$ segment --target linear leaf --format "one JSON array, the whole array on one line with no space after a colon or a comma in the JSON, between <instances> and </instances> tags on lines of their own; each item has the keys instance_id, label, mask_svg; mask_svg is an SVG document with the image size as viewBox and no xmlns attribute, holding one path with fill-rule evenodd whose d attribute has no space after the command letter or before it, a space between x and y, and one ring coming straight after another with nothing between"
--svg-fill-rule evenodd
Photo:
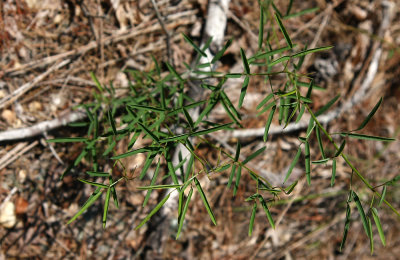
<instances>
[{"instance_id":1,"label":"linear leaf","mask_svg":"<svg viewBox=\"0 0 400 260\"><path fill-rule=\"evenodd\" d=\"M359 127L355 130L353 131L357 131L362 129L367 125L370 120L374 115L378 109L382 102L383 98L381 97L378 102L374 107L372 110L364 120Z\"/></svg>"},{"instance_id":2,"label":"linear leaf","mask_svg":"<svg viewBox=\"0 0 400 260\"><path fill-rule=\"evenodd\" d=\"M277 64L287 61L291 59L291 56L283 56L279 58L269 63L268 62L268 67L271 67Z\"/></svg>"},{"instance_id":3,"label":"linear leaf","mask_svg":"<svg viewBox=\"0 0 400 260\"><path fill-rule=\"evenodd\" d=\"M276 12L275 14L275 18L281 31L282 32L284 37L286 41L288 46L291 48L293 48L293 44L288 33L285 28L278 14Z\"/></svg>"},{"instance_id":4,"label":"linear leaf","mask_svg":"<svg viewBox=\"0 0 400 260\"><path fill-rule=\"evenodd\" d=\"M230 109L235 116L240 120L241 120L241 116L239 112L236 110L234 106L225 92L225 91L222 90L220 93L223 99L226 103L226 104Z\"/></svg>"},{"instance_id":5,"label":"linear leaf","mask_svg":"<svg viewBox=\"0 0 400 260\"><path fill-rule=\"evenodd\" d=\"M334 158L332 161L332 171L331 182L331 186L332 188L335 182L336 170L336 161Z\"/></svg>"},{"instance_id":6,"label":"linear leaf","mask_svg":"<svg viewBox=\"0 0 400 260\"><path fill-rule=\"evenodd\" d=\"M106 190L109 186L104 184L93 182L87 180L81 179L77 179L80 181L86 184L87 184L101 188L106 188Z\"/></svg>"},{"instance_id":7,"label":"linear leaf","mask_svg":"<svg viewBox=\"0 0 400 260\"><path fill-rule=\"evenodd\" d=\"M107 190L104 206L103 217L103 229L105 229L106 225L108 211L110 198L111 194L111 188L110 186Z\"/></svg>"},{"instance_id":8,"label":"linear leaf","mask_svg":"<svg viewBox=\"0 0 400 260\"><path fill-rule=\"evenodd\" d=\"M207 54L202 51L188 36L183 33L182 34L182 35L187 42L192 46L194 50L202 56L205 57L207 57Z\"/></svg>"},{"instance_id":9,"label":"linear leaf","mask_svg":"<svg viewBox=\"0 0 400 260\"><path fill-rule=\"evenodd\" d=\"M241 78L243 74L241 73L228 73L224 75L226 76L224 77L231 78Z\"/></svg>"},{"instance_id":10,"label":"linear leaf","mask_svg":"<svg viewBox=\"0 0 400 260\"><path fill-rule=\"evenodd\" d=\"M197 178L194 178L194 181L199 193L200 193L201 198L210 217L214 225L218 225L217 224L215 217L209 204L205 194L200 184L200 183Z\"/></svg>"},{"instance_id":11,"label":"linear leaf","mask_svg":"<svg viewBox=\"0 0 400 260\"><path fill-rule=\"evenodd\" d=\"M184 81L177 71L174 69L172 65L167 62L165 63L168 69L172 74L173 75L177 78L180 83L183 83Z\"/></svg>"},{"instance_id":12,"label":"linear leaf","mask_svg":"<svg viewBox=\"0 0 400 260\"><path fill-rule=\"evenodd\" d=\"M150 190L165 189L169 189L178 188L182 186L179 184L168 184L166 185L155 185L145 186L137 187L137 189L142 190Z\"/></svg>"},{"instance_id":13,"label":"linear leaf","mask_svg":"<svg viewBox=\"0 0 400 260\"><path fill-rule=\"evenodd\" d=\"M298 150L292 162L289 167L288 172L287 172L284 180L284 184L287 181L291 174L293 169L297 163L301 154L301 146L299 146Z\"/></svg>"},{"instance_id":14,"label":"linear leaf","mask_svg":"<svg viewBox=\"0 0 400 260\"><path fill-rule=\"evenodd\" d=\"M190 190L184 206L183 209L182 213L179 219L178 231L177 232L176 239L178 239L182 229L184 222L185 217L187 212L189 203L191 199L193 192L193 188L192 186Z\"/></svg>"},{"instance_id":15,"label":"linear leaf","mask_svg":"<svg viewBox=\"0 0 400 260\"><path fill-rule=\"evenodd\" d=\"M310 163L318 165L327 163L329 160L330 159L327 158L319 160L315 161L313 161Z\"/></svg>"},{"instance_id":16,"label":"linear leaf","mask_svg":"<svg viewBox=\"0 0 400 260\"><path fill-rule=\"evenodd\" d=\"M236 164L233 164L232 166L230 175L227 186L228 188L228 190L231 186L235 172L236 172Z\"/></svg>"},{"instance_id":17,"label":"linear leaf","mask_svg":"<svg viewBox=\"0 0 400 260\"><path fill-rule=\"evenodd\" d=\"M213 64L217 61L224 55L225 51L229 48L232 43L233 39L229 39L225 44L223 48L219 51L218 51L214 57L211 62Z\"/></svg>"},{"instance_id":18,"label":"linear leaf","mask_svg":"<svg viewBox=\"0 0 400 260\"><path fill-rule=\"evenodd\" d=\"M306 50L302 51L299 52L293 55L292 54L292 58L296 58L305 56L312 53L328 50L334 47L332 46L326 46L324 47L320 47Z\"/></svg>"},{"instance_id":19,"label":"linear leaf","mask_svg":"<svg viewBox=\"0 0 400 260\"><path fill-rule=\"evenodd\" d=\"M88 171L86 172L89 176L94 177L109 177L110 175L110 173L106 172L100 172Z\"/></svg>"},{"instance_id":20,"label":"linear leaf","mask_svg":"<svg viewBox=\"0 0 400 260\"><path fill-rule=\"evenodd\" d=\"M258 203L254 202L252 212L250 219L248 234L248 236L251 236L253 229L254 222L257 210L257 204Z\"/></svg>"},{"instance_id":21,"label":"linear leaf","mask_svg":"<svg viewBox=\"0 0 400 260\"><path fill-rule=\"evenodd\" d=\"M367 236L371 239L370 234L368 222L364 211L360 200L357 194L353 190L352 194L353 198L361 218L362 223Z\"/></svg>"},{"instance_id":22,"label":"linear leaf","mask_svg":"<svg viewBox=\"0 0 400 260\"><path fill-rule=\"evenodd\" d=\"M244 68L246 74L250 74L250 69L247 58L246 57L244 50L241 48L240 47L240 52Z\"/></svg>"},{"instance_id":23,"label":"linear leaf","mask_svg":"<svg viewBox=\"0 0 400 260\"><path fill-rule=\"evenodd\" d=\"M232 126L232 123L228 123L226 124L220 125L215 127L191 133L190 136L198 136L207 134L213 132L225 129L228 129L231 124Z\"/></svg>"},{"instance_id":24,"label":"linear leaf","mask_svg":"<svg viewBox=\"0 0 400 260\"><path fill-rule=\"evenodd\" d=\"M248 76L246 76L243 83L241 90L241 93L240 94L238 107L241 108L245 97L246 93L249 83L250 77Z\"/></svg>"},{"instance_id":25,"label":"linear leaf","mask_svg":"<svg viewBox=\"0 0 400 260\"><path fill-rule=\"evenodd\" d=\"M239 164L236 174L236 179L233 192L233 196L235 197L237 193L239 186L241 175L242 168Z\"/></svg>"},{"instance_id":26,"label":"linear leaf","mask_svg":"<svg viewBox=\"0 0 400 260\"><path fill-rule=\"evenodd\" d=\"M87 138L81 137L65 137L61 138L57 138L51 139L46 140L46 142L51 143L61 143L78 142L83 142L88 140Z\"/></svg>"},{"instance_id":27,"label":"linear leaf","mask_svg":"<svg viewBox=\"0 0 400 260\"><path fill-rule=\"evenodd\" d=\"M342 252L342 250L346 241L348 232L350 226L351 214L351 208L349 204L350 203L347 203L346 212L346 217L344 227L343 235L342 240L340 246L340 252Z\"/></svg>"},{"instance_id":28,"label":"linear leaf","mask_svg":"<svg viewBox=\"0 0 400 260\"><path fill-rule=\"evenodd\" d=\"M100 92L103 92L104 90L96 76L92 70L90 73L90 75L91 77L96 86Z\"/></svg>"},{"instance_id":29,"label":"linear leaf","mask_svg":"<svg viewBox=\"0 0 400 260\"><path fill-rule=\"evenodd\" d=\"M112 160L116 160L131 156L136 154L148 152L153 151L157 151L161 148L157 147L153 147L149 146L151 147L146 147L133 150L129 152L112 157L111 158Z\"/></svg>"},{"instance_id":30,"label":"linear leaf","mask_svg":"<svg viewBox=\"0 0 400 260\"><path fill-rule=\"evenodd\" d=\"M276 106L273 106L270 113L265 126L263 140L265 142L267 142L269 129L270 129L270 125L271 125L274 114L276 110Z\"/></svg>"},{"instance_id":31,"label":"linear leaf","mask_svg":"<svg viewBox=\"0 0 400 260\"><path fill-rule=\"evenodd\" d=\"M157 205L140 223L135 229L136 230L143 226L149 220L165 203L169 198L170 196L170 192L166 197L161 200Z\"/></svg>"},{"instance_id":32,"label":"linear leaf","mask_svg":"<svg viewBox=\"0 0 400 260\"><path fill-rule=\"evenodd\" d=\"M141 123L140 122L138 123L140 126L145 132L147 134L155 141L158 143L159 143L159 138L149 129Z\"/></svg>"},{"instance_id":33,"label":"linear leaf","mask_svg":"<svg viewBox=\"0 0 400 260\"><path fill-rule=\"evenodd\" d=\"M316 135L320 151L323 159L327 159L326 158L323 145L321 136L319 127L316 127L315 132L316 130Z\"/></svg>"},{"instance_id":34,"label":"linear leaf","mask_svg":"<svg viewBox=\"0 0 400 260\"><path fill-rule=\"evenodd\" d=\"M307 140L305 143L305 171L308 185L312 184L311 183L311 174L310 176L311 171L311 167L310 162L311 162L310 155L310 148L309 143Z\"/></svg>"},{"instance_id":35,"label":"linear leaf","mask_svg":"<svg viewBox=\"0 0 400 260\"><path fill-rule=\"evenodd\" d=\"M339 148L336 152L334 157L338 157L343 151L345 147L346 143L346 140L344 139L341 144Z\"/></svg>"},{"instance_id":36,"label":"linear leaf","mask_svg":"<svg viewBox=\"0 0 400 260\"><path fill-rule=\"evenodd\" d=\"M250 63L253 63L255 60L260 59L266 59L276 54L278 54L291 49L289 46L285 46L285 47L279 49L273 50L266 52L259 53L252 57L248 59L249 64Z\"/></svg>"},{"instance_id":37,"label":"linear leaf","mask_svg":"<svg viewBox=\"0 0 400 260\"><path fill-rule=\"evenodd\" d=\"M311 8L303 10L299 12L291 14L287 14L287 15L283 17L283 19L287 19L295 17L301 16L305 14L315 12L319 10L319 8L317 7L313 8Z\"/></svg>"},{"instance_id":38,"label":"linear leaf","mask_svg":"<svg viewBox=\"0 0 400 260\"><path fill-rule=\"evenodd\" d=\"M111 192L113 197L114 203L114 205L117 207L115 208L119 208L118 198L116 193L116 189L114 183L114 182L111 176L109 178L109 182L112 187L111 188Z\"/></svg>"},{"instance_id":39,"label":"linear leaf","mask_svg":"<svg viewBox=\"0 0 400 260\"><path fill-rule=\"evenodd\" d=\"M357 139L369 140L380 141L384 141L389 142L394 141L397 139L391 138L381 137L377 136L373 136L360 134L352 133L340 133L341 136L345 137L349 137Z\"/></svg>"},{"instance_id":40,"label":"linear leaf","mask_svg":"<svg viewBox=\"0 0 400 260\"><path fill-rule=\"evenodd\" d=\"M385 185L391 186L392 185L393 185L400 180L400 175L398 175L391 180L385 183Z\"/></svg>"},{"instance_id":41,"label":"linear leaf","mask_svg":"<svg viewBox=\"0 0 400 260\"><path fill-rule=\"evenodd\" d=\"M273 98L274 95L275 94L271 93L265 97L258 105L256 108L257 110L261 108L263 106L272 98Z\"/></svg>"},{"instance_id":42,"label":"linear leaf","mask_svg":"<svg viewBox=\"0 0 400 260\"><path fill-rule=\"evenodd\" d=\"M266 202L262 196L260 194L259 199L259 200L265 212L269 222L272 228L275 229L275 224L271 214L269 210ZM297 180L296 183L297 185Z\"/></svg>"},{"instance_id":43,"label":"linear leaf","mask_svg":"<svg viewBox=\"0 0 400 260\"><path fill-rule=\"evenodd\" d=\"M112 111L110 110L107 111L107 116L112 129L114 135L117 135L116 124L115 126L115 121L112 115Z\"/></svg>"},{"instance_id":44,"label":"linear leaf","mask_svg":"<svg viewBox=\"0 0 400 260\"><path fill-rule=\"evenodd\" d=\"M299 81L297 81L297 85L301 87L306 87L310 88L311 85L313 89L320 90L327 90L318 85L314 84L313 80L311 83L308 83ZM311 96L305 95L309 98Z\"/></svg>"},{"instance_id":45,"label":"linear leaf","mask_svg":"<svg viewBox=\"0 0 400 260\"><path fill-rule=\"evenodd\" d=\"M150 111L157 112L165 112L165 109L156 107L141 105L135 104L131 104L127 107L132 108L137 108L135 109L145 110L146 112Z\"/></svg>"},{"instance_id":46,"label":"linear leaf","mask_svg":"<svg viewBox=\"0 0 400 260\"><path fill-rule=\"evenodd\" d=\"M339 98L340 96L340 94L339 94L332 99L324 106L318 110L315 114L315 116L318 116L322 114L328 110Z\"/></svg>"},{"instance_id":47,"label":"linear leaf","mask_svg":"<svg viewBox=\"0 0 400 260\"><path fill-rule=\"evenodd\" d=\"M231 120L235 122L238 126L243 127L238 120L233 114L226 103L227 102L223 99L221 99L221 103L225 111Z\"/></svg>"},{"instance_id":48,"label":"linear leaf","mask_svg":"<svg viewBox=\"0 0 400 260\"><path fill-rule=\"evenodd\" d=\"M387 187L388 186L384 185L382 191L380 200L378 204L378 206L381 206L382 202L383 202L386 195Z\"/></svg>"},{"instance_id":49,"label":"linear leaf","mask_svg":"<svg viewBox=\"0 0 400 260\"><path fill-rule=\"evenodd\" d=\"M379 235L383 246L386 246L386 242L384 234L379 217L377 209L373 207L371 210L374 221L378 230Z\"/></svg>"},{"instance_id":50,"label":"linear leaf","mask_svg":"<svg viewBox=\"0 0 400 260\"><path fill-rule=\"evenodd\" d=\"M101 195L103 191L102 190L98 190L96 189L95 193L89 197L89 198L79 211L66 223L68 224L72 223L77 218L89 208Z\"/></svg>"},{"instance_id":51,"label":"linear leaf","mask_svg":"<svg viewBox=\"0 0 400 260\"><path fill-rule=\"evenodd\" d=\"M298 180L297 180L294 182L286 188L285 188L284 192L285 190L285 194L289 195L294 189L298 183Z\"/></svg>"},{"instance_id":52,"label":"linear leaf","mask_svg":"<svg viewBox=\"0 0 400 260\"><path fill-rule=\"evenodd\" d=\"M372 229L372 223L370 217L367 218L369 230L370 247L371 256L373 254L374 250L374 243Z\"/></svg>"},{"instance_id":53,"label":"linear leaf","mask_svg":"<svg viewBox=\"0 0 400 260\"><path fill-rule=\"evenodd\" d=\"M242 163L244 165L259 155L267 148L265 146L261 148L256 151L245 159Z\"/></svg>"},{"instance_id":54,"label":"linear leaf","mask_svg":"<svg viewBox=\"0 0 400 260\"><path fill-rule=\"evenodd\" d=\"M150 186L154 186L156 182L158 175L160 167L160 158L157 163L157 165L152 178L151 181ZM145 198L142 205L144 207L146 206L151 194L151 193L153 189L149 189L146 194Z\"/></svg>"}]
</instances>

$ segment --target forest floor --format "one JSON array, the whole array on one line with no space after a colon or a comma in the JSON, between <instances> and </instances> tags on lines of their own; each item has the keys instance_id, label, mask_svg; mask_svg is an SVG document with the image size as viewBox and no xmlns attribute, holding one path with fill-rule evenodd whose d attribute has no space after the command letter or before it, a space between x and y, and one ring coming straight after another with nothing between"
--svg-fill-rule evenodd
<instances>
[{"instance_id":1,"label":"forest floor","mask_svg":"<svg viewBox=\"0 0 400 260\"><path fill-rule=\"evenodd\" d=\"M252 236L247 236L252 205L244 200L251 194L251 177L245 174L236 197L226 187L229 172L212 180L206 191L219 226L212 225L199 195L189 208L184 229L178 241L172 235L159 249L151 245L149 225L135 231L135 226L158 204L156 191L145 208L141 206L146 193L135 188L150 184L148 180L126 182L119 186L120 209L111 206L106 230L102 228L102 204L96 204L72 224L66 224L93 190L70 175L60 180L62 173L80 152L80 144L47 144L46 139L63 136L81 136L85 133L69 126L60 128L28 138L0 142L0 236L0 259L76 259L298 259L397 259L400 254L400 218L384 205L378 208L387 243L385 248L380 242L377 230L373 228L375 247L373 256L356 208L352 209L352 221L344 250L339 252L344 226L347 196L352 172L343 160L338 160L335 185L330 187L331 165L313 165L311 187L305 182L303 165L296 166L292 175L302 176L293 193L272 203L270 209L276 224L276 230L271 229L263 210L257 212ZM167 59L165 37L150 1L3 0L0 4L0 133L12 129L23 128L67 115L77 105L91 101L96 87L90 76L92 70L103 84L112 82L116 89L126 87L132 79L125 69L148 71L154 68L153 56L160 62ZM341 99L332 109L342 105L354 95L366 79L377 50L382 50L377 70L365 95L360 101L326 124L330 132L338 132L357 128L382 96L383 102L377 113L361 133L398 139L390 143L348 139L345 152L364 176L375 186L394 178L400 171L400 31L400 3L395 0L315 1L293 1L291 13L315 7L319 9L284 21L292 40L301 46L336 46L327 53L307 56L303 65L303 73L313 73L318 84L327 90L313 93L314 108L319 108L341 92ZM158 5L170 35L172 59L179 72L184 70L183 62L190 64L196 54L183 38L183 32L199 43L207 13L207 0L157 0ZM240 47L250 54L257 51L259 12L257 1L231 0L225 39L234 38L233 43L219 65L219 71L228 71L241 66ZM249 167L264 174L276 183L281 183L298 146L297 134L306 131L301 129L293 133L273 135L267 143L267 152ZM250 84L242 111L245 128L263 128L265 120L256 119L256 106L269 90L255 79ZM249 155L263 144L262 137L250 135L241 140L243 155ZM353 177L352 184L366 209L372 194L357 178ZM388 186L386 198L400 211L400 190L398 185ZM199 154L213 163L218 157L209 146L201 146ZM391 16L383 33L378 31L384 21L382 4L388 5ZM213 115L220 120L230 121L221 109L216 108ZM286 42L278 32L276 41L270 43L274 49ZM279 10L286 12L288 1L275 1ZM318 142L311 144L311 154L318 154ZM239 95L241 85L229 87ZM235 147L236 139L232 138L226 145ZM85 163L74 171L84 171ZM279 78L274 83L280 85Z\"/></svg>"}]
</instances>

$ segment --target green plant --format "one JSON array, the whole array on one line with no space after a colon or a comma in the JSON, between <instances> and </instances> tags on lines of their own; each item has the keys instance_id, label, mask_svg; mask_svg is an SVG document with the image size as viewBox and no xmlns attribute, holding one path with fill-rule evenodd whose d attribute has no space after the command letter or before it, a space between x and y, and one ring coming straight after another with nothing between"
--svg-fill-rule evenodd
<instances>
[{"instance_id":1,"label":"green plant","mask_svg":"<svg viewBox=\"0 0 400 260\"><path fill-rule=\"evenodd\" d=\"M116 96L112 83L109 87L101 84L93 73L91 75L97 87L97 91L93 93L95 102L79 106L86 110L89 122L77 123L73 126L86 126L88 130L86 137L52 139L48 142L80 142L84 144L82 151L64 173L61 178L85 158L91 162L92 170L87 172L88 177L105 178L103 183L82 179L78 179L83 183L94 186L95 190L82 207L67 223L72 222L105 193L103 220L103 228L106 224L109 204L111 199L118 208L117 186L120 181L130 179L125 172L123 177L116 179L111 172L102 172L102 167L99 162L110 160L123 167L121 159L139 154L146 154L146 159L139 176L141 180L154 162L156 166L149 186L138 188L147 191L143 206L147 204L151 192L156 189L172 189L139 224L136 228L140 228L166 203L172 192L178 192L178 224L177 239L181 233L186 213L194 190L199 193L212 222L216 225L217 221L210 206L207 196L198 179L203 175L222 174L230 169L228 188L233 187L233 196L236 196L242 173L248 173L254 181L254 194L245 200L253 204L249 225L249 236L251 233L259 203L265 212L270 225L274 228L275 224L267 203L277 199L281 193L290 194L296 186L297 180L288 186L273 186L264 178L245 165L261 154L267 147L262 147L250 155L244 161L240 161L241 143L237 142L235 155L229 154L206 139L206 135L218 131L229 131L233 126L242 127L240 109L243 104L251 77L263 77L265 84L269 84L270 93L258 104L259 114L269 113L265 126L263 141L268 142L268 132L274 117L278 116L278 121L285 128L291 122L299 122L306 111L311 115L305 136L299 136L301 144L286 174L284 183L288 180L302 153L304 153L305 175L308 185L311 185L311 164L325 164L332 161L332 174L331 185L334 186L337 160L341 157L371 192L371 201L369 209L366 213L361 202L351 183L349 189L343 238L341 248L345 243L350 222L351 210L350 203L354 202L356 206L366 233L371 242L371 253L373 248L371 215L377 227L381 241L385 246L385 239L380 222L377 207L384 203L399 216L398 212L385 198L387 187L398 181L398 177L382 184L383 188L381 195L368 181L354 166L343 151L346 145L346 138L354 138L381 141L394 141L390 138L364 135L355 133L364 128L374 115L382 102L382 98L356 130L331 134L321 124L317 117L328 111L341 95L337 95L316 112L311 109L313 90L320 89L310 77L299 72L306 55L318 52L329 50L331 46L299 50L293 42L284 26L284 19L316 10L311 9L295 14L290 14L290 6L284 16L271 1L266 1L260 7L260 22L258 52L247 58L245 50L241 49L240 53L244 69L242 73L222 73L213 71L212 67L224 54L233 41L229 40L211 61L191 67L187 65L187 72L179 73L169 62L164 63L169 72L162 74L161 67L154 58L155 69L148 72L128 70L136 83L131 83L129 94L121 98ZM208 144L227 159L214 166L196 154L198 146L203 143ZM229 78L244 78L237 107L233 103L225 92L224 85ZM201 81L200 87L211 92L208 97L200 101L195 101L184 92L184 87L192 81ZM205 117L220 103L233 123L221 124L207 121ZM182 158L178 165L173 165L171 154L180 143L190 151L190 158ZM317 161L311 161L310 140L315 134L318 143L322 159ZM199 47L187 36L182 35L199 56L206 56L205 51L209 46ZM286 41L286 46L278 49L272 49L270 42L278 39L279 31ZM277 75L286 75L286 83L279 87L273 86L270 78ZM115 154L115 146L123 140L128 140L128 151L122 154ZM152 144L133 150L131 149L141 134ZM159 177L160 170L165 163L171 184L163 184ZM325 152L326 145L322 143L322 136L328 139L335 152L329 156ZM276 24L280 31L273 28L264 38L264 26L267 21ZM202 106L202 111L197 119L192 118L189 111ZM343 137L342 142L339 146L333 139L334 135ZM197 170L194 166L195 160L201 164L203 168ZM299 88L307 88L307 94L303 96ZM197 145L191 141L192 136L198 139ZM209 79L214 79L217 83L211 84ZM257 72L251 71L254 67L258 67ZM380 199L377 204L375 198Z\"/></svg>"}]
</instances>

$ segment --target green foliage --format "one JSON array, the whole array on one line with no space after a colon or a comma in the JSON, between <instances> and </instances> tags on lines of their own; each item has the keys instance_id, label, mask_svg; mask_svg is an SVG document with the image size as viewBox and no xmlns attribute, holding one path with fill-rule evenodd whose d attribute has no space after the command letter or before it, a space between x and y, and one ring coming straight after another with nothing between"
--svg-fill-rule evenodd
<instances>
[{"instance_id":1,"label":"green foliage","mask_svg":"<svg viewBox=\"0 0 400 260\"><path fill-rule=\"evenodd\" d=\"M130 85L130 92L126 97L117 98L113 87L108 88L102 85L92 72L91 76L97 87L94 103L82 105L86 112L89 122L81 122L73 126L89 128L86 137L74 137L58 138L47 141L60 143L82 142L83 149L62 177L85 158L92 165L92 169L86 172L88 178L78 180L92 186L95 190L78 212L69 220L68 224L74 221L104 194L103 225L104 229L109 213L109 203L112 195L116 207L118 208L117 185L121 180L130 181L126 174L115 182L113 172L102 172L103 167L97 162L109 160L122 165L122 159L142 154L147 156L139 177L141 179L150 172L151 166L156 166L148 186L137 188L147 191L142 207L147 205L153 190L167 190L167 194L135 228L141 228L168 201L172 192L179 192L178 211L178 228L176 239L180 236L193 194L196 189L213 224L217 226L217 221L207 197L207 190L203 190L199 179L212 173L219 175L228 174L228 189L233 185L233 196L237 195L243 174L248 174L254 181L254 194L245 200L253 202L249 222L248 235L252 234L259 202L272 228L276 228L270 209L269 201L273 202L281 193L290 194L297 185L298 179L285 186L294 168L299 162L304 147L304 174L308 184L311 185L312 175L312 165L332 163L332 171L331 186L335 184L336 166L338 159L342 159L370 191L372 197L370 209L365 212L360 199L350 184L350 190L346 205L346 216L342 241L340 249L344 247L350 226L352 202L355 203L366 234L370 240L370 248L373 252L373 241L371 215L377 228L382 244L386 243L377 209L373 205L374 197L379 198L378 208L383 202L394 212L400 216L396 210L385 198L387 187L393 185L400 180L399 176L383 184L382 194L378 193L353 165L344 153L347 138L353 138L377 141L393 141L393 138L380 137L354 133L365 127L377 111L382 102L382 98L356 130L339 133L330 133L320 124L318 117L330 109L340 98L339 94L315 112L310 108L312 104L312 90L323 90L307 77L299 72L305 56L318 52L330 50L331 46L298 50L297 45L293 43L285 26L286 19L311 12L316 12L316 8L309 9L296 13L291 13L292 0L284 17L271 0L266 3L260 1L260 14L258 50L252 57L247 57L244 49L240 48L240 54L243 65L243 73L219 73L203 70L220 60L232 43L232 39L228 40L222 49L218 51L211 61L203 64L198 64L193 68L188 67L188 72L178 72L170 63L165 63L168 72L161 74L161 67L153 56L155 70L147 72L131 70L127 71L134 80ZM241 142L237 142L235 155L231 155L206 140L206 136L218 131L230 131L234 123L237 127L243 127L240 109L245 101L246 94L252 77L262 75L268 83L270 77L278 74L286 74L287 81L280 87L270 86L271 90L257 106L258 116L268 112L263 138L264 143L268 142L269 130L278 109L278 122L284 127L291 123L298 123L306 111L311 115L305 136L298 136L301 143L288 169L282 185L275 188L266 180L245 165L268 149L265 145L241 161ZM214 167L196 154L197 147L191 143L194 137L202 142L207 143L230 160L225 163L219 163ZM233 104L223 88L227 78L244 78L237 108ZM196 102L185 94L184 87L194 81L201 82L200 87L211 92L208 98ZM279 34L264 34L264 24L276 24L288 46L272 49L270 41ZM222 124L206 121L207 117L218 104L222 105L231 123ZM190 157L184 159L180 154L180 164L173 165L171 155L180 143L190 151ZM183 33L183 38L199 56L207 57L205 52L210 42L204 47L200 47L191 39ZM310 142L315 132L320 154L311 154ZM128 141L128 151L117 154L115 146L123 140ZM147 146L131 149L140 135L149 141ZM192 118L190 111L194 108L202 108L198 118ZM325 150L328 145L334 148L333 157L329 157ZM332 137L335 134L343 138L339 147ZM163 179L158 176L166 164L168 170ZM207 79L211 77L218 81L216 85L211 85ZM304 97L299 90L304 87L309 89ZM202 166L200 170L194 167L196 160ZM186 197L185 192L190 186L190 191ZM178 128L183 129L179 133L174 131ZM265 72L254 72L265 68ZM322 158L313 162L312 158ZM324 143L324 139L330 142Z\"/></svg>"}]
</instances>

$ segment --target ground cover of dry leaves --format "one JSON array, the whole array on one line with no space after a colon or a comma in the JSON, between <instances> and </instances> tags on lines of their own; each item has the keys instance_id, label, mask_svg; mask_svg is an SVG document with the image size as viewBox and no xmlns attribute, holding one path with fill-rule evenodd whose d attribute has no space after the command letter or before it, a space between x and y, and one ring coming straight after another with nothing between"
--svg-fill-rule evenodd
<instances>
[{"instance_id":1,"label":"ground cover of dry leaves","mask_svg":"<svg viewBox=\"0 0 400 260\"><path fill-rule=\"evenodd\" d=\"M338 161L336 185L330 188L330 166L313 166L312 186L308 187L303 178L291 196L283 197L270 209L278 227L272 231L263 212L257 213L252 237L246 236L252 207L243 200L251 194L250 177L245 175L236 198L226 189L227 173L207 184L207 194L219 224L216 228L211 223L200 199L197 195L186 216L187 223L180 239L176 241L173 235L159 248L154 248L152 241L158 237L150 228L153 224L135 231L134 227L147 215L161 197L155 191L148 206L141 208L145 194L134 187L149 184L148 180L129 182L119 186L120 210L110 206L108 226L104 231L101 224L102 204L94 204L83 217L69 225L65 224L92 191L77 181L74 175L58 180L65 168L80 151L80 145L47 145L44 139L59 136L79 136L85 134L67 126L30 138L0 143L0 220L0 259L62 259L131 259L135 258L158 259L361 259L397 259L400 254L400 220L384 206L380 212L387 243L386 248L381 245L376 231L374 256L370 255L368 242L360 222L355 213L344 252L338 252L344 223L345 202L351 171L342 161ZM127 68L146 71L154 67L151 54L160 61L166 61L165 37L150 1L4 0L0 4L0 131L26 127L68 114L74 106L90 100L95 87L88 72L94 71L102 83L113 81L117 89L127 85L129 77L122 71ZM368 69L377 46L382 49L378 70L364 99L327 124L331 132L353 129L359 125L381 96L385 98L382 107L363 133L400 139L400 65L400 3L396 1L385 1L391 5L392 17L383 35L377 35L382 19L382 0L331 1L316 0L312 1L293 1L293 11L319 6L319 11L284 21L295 43L319 46L334 45L334 49L328 53L311 56L305 60L304 73L314 72L319 84L328 90L324 92L315 92L314 107L318 108L337 94L342 93L343 101L354 94L368 75ZM178 70L183 70L182 61L189 63L195 54L181 36L181 31L199 42L207 12L207 0L158 0L157 3L171 37L171 53ZM239 47L243 48L249 53L254 53L257 47L259 9L255 1L231 0L225 39L234 38L234 42L217 70L228 71L241 66ZM346 151L359 170L375 185L394 177L400 170L400 142L384 143L354 140L348 140ZM255 170L263 172L276 181L281 181L296 151L297 133L273 135L269 141L267 152L250 166ZM250 128L262 127L264 121L256 118L255 106L266 92L262 83L254 79L250 85L243 110L245 127ZM262 146L262 138L249 136L243 140L243 154L248 154ZM400 192L397 186L389 188L387 198L400 210ZM199 154L212 162L218 158L210 147L202 146ZM359 182L354 182L365 204L369 193ZM217 108L213 115L214 119L228 121L222 110ZM278 8L285 10L288 1L276 1ZM238 95L240 86L231 87L230 95ZM318 143L311 143L312 154L317 154ZM293 174L304 175L300 163ZM224 145L234 147L236 140L231 139ZM77 171L84 171L86 166L82 165Z\"/></svg>"}]
</instances>

